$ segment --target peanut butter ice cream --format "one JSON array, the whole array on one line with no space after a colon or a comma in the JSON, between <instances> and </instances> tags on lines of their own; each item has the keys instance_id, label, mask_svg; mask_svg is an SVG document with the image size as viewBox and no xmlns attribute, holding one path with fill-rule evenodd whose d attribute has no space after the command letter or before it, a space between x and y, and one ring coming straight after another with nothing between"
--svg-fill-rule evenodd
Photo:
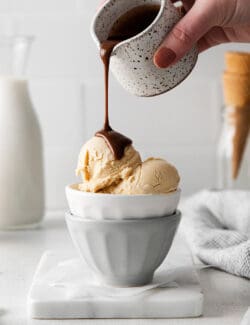
<instances>
[{"instance_id":1,"label":"peanut butter ice cream","mask_svg":"<svg viewBox=\"0 0 250 325\"><path fill-rule=\"evenodd\" d=\"M78 185L81 191L92 192L100 192L111 186L113 186L128 178L141 163L141 159L139 153L130 145L125 148L123 157L119 160L115 158L110 148L103 138L95 136L88 141L82 148L80 152L76 174L82 176L82 184Z\"/></svg>"},{"instance_id":2,"label":"peanut butter ice cream","mask_svg":"<svg viewBox=\"0 0 250 325\"><path fill-rule=\"evenodd\" d=\"M178 186L180 178L177 169L166 161L162 159L154 158L149 158L144 162L139 165L134 171L132 175L125 179L117 185L112 187L105 190L106 193L119 194L135 195L142 194L165 194L176 190Z\"/></svg>"},{"instance_id":3,"label":"peanut butter ice cream","mask_svg":"<svg viewBox=\"0 0 250 325\"><path fill-rule=\"evenodd\" d=\"M91 139L82 147L79 157L77 170L77 174L82 176L82 182L79 186L79 190L87 192L96 192L114 194L124 194L128 195L145 194L165 194L176 190L178 186L180 179L177 169L166 161L158 158L150 158L142 163L139 153L130 145L125 148L124 155L120 160L116 159L106 142L103 138L95 136Z\"/></svg>"}]
</instances>

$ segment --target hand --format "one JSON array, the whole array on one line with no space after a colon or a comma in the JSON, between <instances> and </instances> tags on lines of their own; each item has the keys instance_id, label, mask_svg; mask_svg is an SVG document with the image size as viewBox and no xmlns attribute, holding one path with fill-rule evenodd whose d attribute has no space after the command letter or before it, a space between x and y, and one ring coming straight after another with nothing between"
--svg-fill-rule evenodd
<instances>
[{"instance_id":1,"label":"hand","mask_svg":"<svg viewBox=\"0 0 250 325\"><path fill-rule=\"evenodd\" d=\"M197 42L199 53L213 46L228 42L250 42L250 0L182 0L187 13L174 27L168 34L154 56L154 61L155 65L161 68L165 68L179 61Z\"/></svg>"}]
</instances>

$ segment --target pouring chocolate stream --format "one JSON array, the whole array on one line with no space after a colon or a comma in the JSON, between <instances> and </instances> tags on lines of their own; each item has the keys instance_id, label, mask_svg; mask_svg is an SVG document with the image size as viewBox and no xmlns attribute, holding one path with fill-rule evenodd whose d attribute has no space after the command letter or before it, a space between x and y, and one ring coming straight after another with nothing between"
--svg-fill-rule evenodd
<instances>
[{"instance_id":1,"label":"pouring chocolate stream","mask_svg":"<svg viewBox=\"0 0 250 325\"><path fill-rule=\"evenodd\" d=\"M121 134L113 130L109 122L109 70L111 54L115 46L121 42L138 34L148 27L156 17L159 11L160 7L159 5L143 5L134 8L122 15L114 24L109 34L108 39L101 43L100 55L104 65L105 98L105 118L103 130L96 132L96 136L104 138L114 155L115 159L121 159L123 156L125 148L132 143L132 140Z\"/></svg>"}]
</instances>

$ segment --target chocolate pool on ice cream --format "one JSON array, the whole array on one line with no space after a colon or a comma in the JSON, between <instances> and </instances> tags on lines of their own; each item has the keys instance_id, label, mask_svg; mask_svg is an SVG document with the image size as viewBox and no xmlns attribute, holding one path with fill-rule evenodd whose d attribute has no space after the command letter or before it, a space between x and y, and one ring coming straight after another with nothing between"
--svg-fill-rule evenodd
<instances>
[{"instance_id":1,"label":"chocolate pool on ice cream","mask_svg":"<svg viewBox=\"0 0 250 325\"><path fill-rule=\"evenodd\" d=\"M181 217L177 207L180 198L179 177L177 169L166 161L162 159L150 158L143 162L139 154L131 144L127 146L121 159L116 159L110 147L105 139L95 136L88 141L81 149L77 166L76 173L82 177L82 183L66 186L66 194L70 209L70 212L66 214L66 221L73 241L77 249L98 278L104 283L119 286L136 286L148 283L152 280L154 272L165 258L170 248Z\"/></svg>"}]
</instances>

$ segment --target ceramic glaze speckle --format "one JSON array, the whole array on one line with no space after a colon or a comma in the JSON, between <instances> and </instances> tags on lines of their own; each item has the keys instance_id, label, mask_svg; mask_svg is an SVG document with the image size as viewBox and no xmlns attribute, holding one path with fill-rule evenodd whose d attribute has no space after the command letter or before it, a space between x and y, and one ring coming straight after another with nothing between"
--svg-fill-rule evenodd
<instances>
[{"instance_id":1,"label":"ceramic glaze speckle","mask_svg":"<svg viewBox=\"0 0 250 325\"><path fill-rule=\"evenodd\" d=\"M107 39L110 29L119 17L134 7L147 4L161 4L161 8L156 18L152 24L141 33L117 45L114 49L111 58L111 70L120 84L128 91L133 94L139 96L154 96L165 92L175 87L187 77L195 65L198 53L196 48L194 48L178 62L174 66L164 69L157 68L153 62L153 57L155 52L167 34L180 19L181 15L180 11L174 7L170 0L142 0L128 1L110 0L99 12L95 17L92 28L92 34L98 45L103 41Z\"/></svg>"}]
</instances>

